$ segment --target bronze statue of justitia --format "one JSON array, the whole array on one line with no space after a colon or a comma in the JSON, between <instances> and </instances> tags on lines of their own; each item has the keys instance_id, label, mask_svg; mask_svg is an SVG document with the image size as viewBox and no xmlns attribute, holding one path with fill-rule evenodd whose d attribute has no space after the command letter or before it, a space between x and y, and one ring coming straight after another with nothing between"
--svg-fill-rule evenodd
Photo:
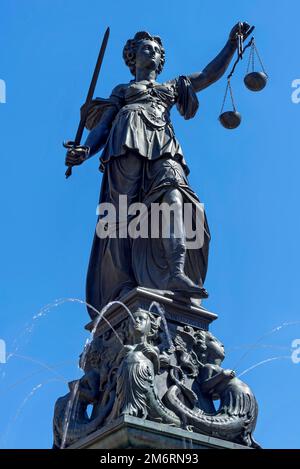
<instances>
[{"instance_id":1,"label":"bronze statue of justitia","mask_svg":"<svg viewBox=\"0 0 300 469\"><path fill-rule=\"evenodd\" d=\"M188 184L189 171L180 144L175 136L170 117L170 111L174 104L185 119L194 117L198 108L197 93L220 79L226 70L239 44L238 38L246 39L249 34L250 26L245 22L234 26L223 49L202 71L191 75L183 75L161 84L155 80L164 67L165 52L161 39L144 31L136 33L133 39L128 40L123 51L123 57L134 78L128 83L116 85L108 99L95 99L85 112L87 116L86 125L90 132L84 145L76 145L67 150L66 163L68 167L79 165L102 150L100 168L103 174L99 203L112 203L118 213L120 196L126 194L128 205L140 201L148 207L154 202L176 206L176 225L183 228L175 233L175 220L171 224L169 237L148 238L112 237L101 238L95 233L90 259L87 278L87 302L99 310L110 301L118 299L137 286L154 289L167 290L189 298L207 298L208 294L203 286L207 270L210 235L206 217L204 223L204 241L199 249L189 249L186 244L183 216L183 205L190 202L195 208L201 202ZM89 311L91 318L95 317L94 311Z\"/></svg>"}]
</instances>

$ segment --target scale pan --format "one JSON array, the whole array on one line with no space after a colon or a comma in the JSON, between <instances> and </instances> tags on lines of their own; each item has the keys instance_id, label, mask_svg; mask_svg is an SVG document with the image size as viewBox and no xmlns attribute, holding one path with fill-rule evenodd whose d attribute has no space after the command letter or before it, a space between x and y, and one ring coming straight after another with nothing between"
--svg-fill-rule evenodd
<instances>
[{"instance_id":1,"label":"scale pan","mask_svg":"<svg viewBox=\"0 0 300 469\"><path fill-rule=\"evenodd\" d=\"M267 76L264 72L251 72L246 75L244 79L245 86L250 90L253 91L260 91L266 86L268 77Z\"/></svg>"},{"instance_id":2,"label":"scale pan","mask_svg":"<svg viewBox=\"0 0 300 469\"><path fill-rule=\"evenodd\" d=\"M240 125L241 121L241 115L239 112L235 111L225 111L227 112L223 112L219 117L219 121L223 126L224 127L228 129L234 129L238 127Z\"/></svg>"}]
</instances>

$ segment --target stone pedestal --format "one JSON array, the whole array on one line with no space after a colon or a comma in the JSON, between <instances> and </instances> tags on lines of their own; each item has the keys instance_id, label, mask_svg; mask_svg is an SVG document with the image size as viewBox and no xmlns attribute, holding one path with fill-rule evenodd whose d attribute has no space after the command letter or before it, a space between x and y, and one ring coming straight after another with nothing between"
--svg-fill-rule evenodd
<instances>
[{"instance_id":1,"label":"stone pedestal","mask_svg":"<svg viewBox=\"0 0 300 469\"><path fill-rule=\"evenodd\" d=\"M217 319L217 315L208 311L195 301L194 303L177 296L177 297L171 292L147 289L142 287L137 287L120 300L133 314L139 307L148 311L151 310L155 314L159 313L158 309L161 308L164 312L168 324L185 325L207 330L211 322ZM105 318L113 328L128 317L128 313L122 305L115 303L105 312ZM109 330L110 326L106 321L102 320L99 323L95 331L95 336L99 336ZM87 330L92 331L97 323L97 318L85 326Z\"/></svg>"},{"instance_id":2,"label":"stone pedestal","mask_svg":"<svg viewBox=\"0 0 300 469\"><path fill-rule=\"evenodd\" d=\"M209 436L191 432L178 428L173 428L168 425L161 424L129 416L125 416L120 418L113 423L80 440L69 447L69 449L161 449L173 449L177 450L182 449L190 450L209 449L246 449L246 447L241 445Z\"/></svg>"},{"instance_id":3,"label":"stone pedestal","mask_svg":"<svg viewBox=\"0 0 300 469\"><path fill-rule=\"evenodd\" d=\"M121 448L184 449L258 447L253 437L257 414L257 405L254 395L248 386L237 378L231 370L224 370L221 365L224 358L224 345L208 331L210 325L218 316L206 310L198 302L176 297L172 292L153 290L137 287L121 299L108 305L95 320L86 325L86 329L93 332L93 338L82 354L80 364L84 374L80 380L69 383L70 392L56 402L54 417L54 447L113 449ZM215 407L214 400L220 400L219 408ZM87 412L91 406L93 411Z\"/></svg>"}]
</instances>

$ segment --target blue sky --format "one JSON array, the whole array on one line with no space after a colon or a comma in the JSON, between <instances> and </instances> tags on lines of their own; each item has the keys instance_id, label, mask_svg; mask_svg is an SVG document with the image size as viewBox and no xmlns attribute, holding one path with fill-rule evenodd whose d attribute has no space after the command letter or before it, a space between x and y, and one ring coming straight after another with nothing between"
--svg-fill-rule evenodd
<instances>
[{"instance_id":1,"label":"blue sky","mask_svg":"<svg viewBox=\"0 0 300 469\"><path fill-rule=\"evenodd\" d=\"M210 261L206 286L211 294L204 307L220 315L211 331L224 341L227 350L226 367L236 367L238 373L265 359L290 356L292 341L300 336L299 295L299 169L299 134L300 106L291 102L292 81L300 77L298 24L300 5L296 0L208 1L204 0L132 2L125 7L122 1L105 2L93 0L2 0L0 20L1 53L0 58L0 79L5 80L7 89L6 104L0 104L1 140L1 257L0 338L5 340L8 352L17 353L5 364L0 364L0 448L46 448L52 445L52 416L55 400L66 392L66 382L81 376L76 363L87 336L84 330L88 317L84 307L75 303L67 303L52 309L43 317L32 320L42 307L58 298L84 298L85 277L96 218L96 207L101 179L97 156L83 166L74 170L72 178L65 180L63 140L74 138L81 104L84 100L104 30L109 24L111 34L96 94L105 98L114 86L132 79L122 59L122 46L137 30L147 30L162 37L166 50L166 65L161 77L162 81L201 70L222 48L233 25L241 19L256 25L256 42L270 77L268 85L262 93L252 93L243 86L246 61L239 65L232 82L237 106L243 117L242 125L235 131L224 130L217 120L226 84L225 77L213 86L199 94L200 107L196 118L186 122L174 110L173 123L191 169L190 184L205 204L212 235ZM299 366L289 358L279 358L252 369L243 378L254 389L260 409L255 438L266 448L299 448ZM263 339L245 355L248 347L264 335ZM289 324L271 334L266 334L283 323Z\"/></svg>"}]
</instances>

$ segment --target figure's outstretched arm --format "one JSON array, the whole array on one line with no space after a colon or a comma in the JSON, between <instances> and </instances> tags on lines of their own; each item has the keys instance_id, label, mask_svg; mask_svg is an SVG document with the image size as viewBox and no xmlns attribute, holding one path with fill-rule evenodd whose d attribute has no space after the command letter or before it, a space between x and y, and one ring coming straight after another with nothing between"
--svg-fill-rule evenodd
<instances>
[{"instance_id":1,"label":"figure's outstretched arm","mask_svg":"<svg viewBox=\"0 0 300 469\"><path fill-rule=\"evenodd\" d=\"M245 22L241 23L237 23L232 29L229 35L229 38L224 47L218 55L200 72L189 75L191 82L195 91L198 92L212 84L222 77L228 67L235 52L237 48L237 35L240 30L243 35L243 41L248 37L249 33L247 33L250 29L250 25Z\"/></svg>"}]
</instances>

